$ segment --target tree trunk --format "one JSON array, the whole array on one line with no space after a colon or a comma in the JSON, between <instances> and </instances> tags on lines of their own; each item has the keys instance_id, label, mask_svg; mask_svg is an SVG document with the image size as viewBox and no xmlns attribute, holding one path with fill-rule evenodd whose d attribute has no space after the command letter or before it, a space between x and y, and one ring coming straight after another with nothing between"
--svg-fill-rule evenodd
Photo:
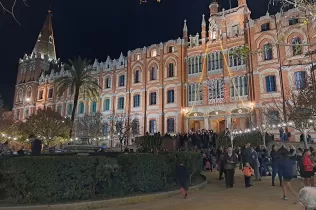
<instances>
[{"instance_id":1,"label":"tree trunk","mask_svg":"<svg viewBox=\"0 0 316 210\"><path fill-rule=\"evenodd\" d=\"M76 87L75 91L74 100L72 113L71 118L71 125L72 123L70 130L70 138L72 137L72 133L74 124L74 122L76 111L77 106L78 102L80 87Z\"/></svg>"},{"instance_id":2,"label":"tree trunk","mask_svg":"<svg viewBox=\"0 0 316 210\"><path fill-rule=\"evenodd\" d=\"M304 148L307 149L308 149L308 144L307 140L308 130L306 129L304 129L304 135L303 133L304 137Z\"/></svg>"}]
</instances>

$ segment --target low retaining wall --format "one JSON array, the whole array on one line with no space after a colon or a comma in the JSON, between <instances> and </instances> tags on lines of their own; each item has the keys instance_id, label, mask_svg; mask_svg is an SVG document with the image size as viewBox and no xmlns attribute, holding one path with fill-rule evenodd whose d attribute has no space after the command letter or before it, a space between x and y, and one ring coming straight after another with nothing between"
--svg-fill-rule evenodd
<instances>
[{"instance_id":1,"label":"low retaining wall","mask_svg":"<svg viewBox=\"0 0 316 210\"><path fill-rule=\"evenodd\" d=\"M111 207L122 205L132 204L157 200L167 198L179 194L179 190L174 191L164 192L145 195L136 196L128 197L113 199L105 200L76 202L76 203L55 204L51 205L44 205L22 206L0 207L0 210L85 210L102 208ZM202 189L207 186L208 181L205 176L201 175L206 179L203 183L190 187L189 192L196 191Z\"/></svg>"}]
</instances>

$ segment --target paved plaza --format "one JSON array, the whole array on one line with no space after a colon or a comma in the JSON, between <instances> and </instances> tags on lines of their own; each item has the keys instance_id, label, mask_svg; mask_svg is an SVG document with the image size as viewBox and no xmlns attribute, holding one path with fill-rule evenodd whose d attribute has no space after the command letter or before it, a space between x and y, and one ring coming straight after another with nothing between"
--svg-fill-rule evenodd
<instances>
[{"instance_id":1,"label":"paved plaza","mask_svg":"<svg viewBox=\"0 0 316 210\"><path fill-rule=\"evenodd\" d=\"M253 182L254 187L249 189L244 188L243 183L243 176L238 169L236 177L236 187L232 189L226 189L225 186L224 181L217 180L217 172L212 172L206 173L207 178L210 182L208 186L202 190L193 192L189 194L189 197L186 201L179 196L175 196L165 199L145 203L124 205L124 206L115 207L116 210L208 210L212 209L229 210L285 210L295 210L304 209L298 204L293 204L294 198L289 195L288 194L289 200L286 201L282 200L282 189L278 186L275 187L271 186L271 177L266 177L260 182ZM292 183L297 193L302 186L302 182L298 180L293 180ZM111 207L105 208L98 210L107 210Z\"/></svg>"}]
</instances>

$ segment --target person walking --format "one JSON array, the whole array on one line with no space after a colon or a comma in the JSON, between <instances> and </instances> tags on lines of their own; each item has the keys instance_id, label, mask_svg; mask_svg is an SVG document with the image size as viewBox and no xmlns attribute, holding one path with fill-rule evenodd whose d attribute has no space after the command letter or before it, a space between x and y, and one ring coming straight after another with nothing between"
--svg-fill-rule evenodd
<instances>
[{"instance_id":1,"label":"person walking","mask_svg":"<svg viewBox=\"0 0 316 210\"><path fill-rule=\"evenodd\" d=\"M251 165L254 170L255 176L255 181L261 181L260 167L260 163L258 157L258 153L253 149L255 148L251 148L251 159L252 157L251 162L252 164Z\"/></svg>"},{"instance_id":2,"label":"person walking","mask_svg":"<svg viewBox=\"0 0 316 210\"><path fill-rule=\"evenodd\" d=\"M272 150L270 154L271 159L272 163L272 186L275 186L275 178L278 173L278 177L280 182L280 187L282 184L282 175L279 171L278 168L278 164L280 157L278 152L278 148L277 145L272 145Z\"/></svg>"},{"instance_id":3,"label":"person walking","mask_svg":"<svg viewBox=\"0 0 316 210\"><path fill-rule=\"evenodd\" d=\"M304 186L313 186L314 183L310 180L314 178L314 168L316 165L312 163L311 158L311 154L310 150L306 149L304 152L303 158L304 176Z\"/></svg>"},{"instance_id":4,"label":"person walking","mask_svg":"<svg viewBox=\"0 0 316 210\"><path fill-rule=\"evenodd\" d=\"M183 163L180 163L176 168L176 176L181 188L180 189L181 194L184 196L184 199L187 199L188 196L187 193L189 187L190 175L187 168L185 167Z\"/></svg>"},{"instance_id":5,"label":"person walking","mask_svg":"<svg viewBox=\"0 0 316 210\"><path fill-rule=\"evenodd\" d=\"M238 160L236 154L234 154L232 149L233 148L229 147L224 155L223 162L224 162L225 176L226 187L229 188L233 188L234 184L234 180L235 168Z\"/></svg>"}]
</instances>

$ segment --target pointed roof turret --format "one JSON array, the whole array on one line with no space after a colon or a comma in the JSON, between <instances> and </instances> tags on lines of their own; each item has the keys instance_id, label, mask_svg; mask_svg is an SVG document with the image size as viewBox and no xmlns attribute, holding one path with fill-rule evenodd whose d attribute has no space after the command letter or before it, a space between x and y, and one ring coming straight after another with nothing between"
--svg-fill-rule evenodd
<instances>
[{"instance_id":1,"label":"pointed roof turret","mask_svg":"<svg viewBox=\"0 0 316 210\"><path fill-rule=\"evenodd\" d=\"M32 53L33 53L36 55L39 53L43 56L47 55L50 60L56 60L56 54L54 38L52 24L52 15L50 10L49 9L48 14L46 20L42 29L38 37L38 39L36 43Z\"/></svg>"},{"instance_id":2,"label":"pointed roof turret","mask_svg":"<svg viewBox=\"0 0 316 210\"><path fill-rule=\"evenodd\" d=\"M203 13L202 17L202 21L201 25L204 26L206 26L205 15Z\"/></svg>"},{"instance_id":3,"label":"pointed roof turret","mask_svg":"<svg viewBox=\"0 0 316 210\"><path fill-rule=\"evenodd\" d=\"M187 20L184 20L184 24L183 31L186 32L188 31L187 22Z\"/></svg>"}]
</instances>

